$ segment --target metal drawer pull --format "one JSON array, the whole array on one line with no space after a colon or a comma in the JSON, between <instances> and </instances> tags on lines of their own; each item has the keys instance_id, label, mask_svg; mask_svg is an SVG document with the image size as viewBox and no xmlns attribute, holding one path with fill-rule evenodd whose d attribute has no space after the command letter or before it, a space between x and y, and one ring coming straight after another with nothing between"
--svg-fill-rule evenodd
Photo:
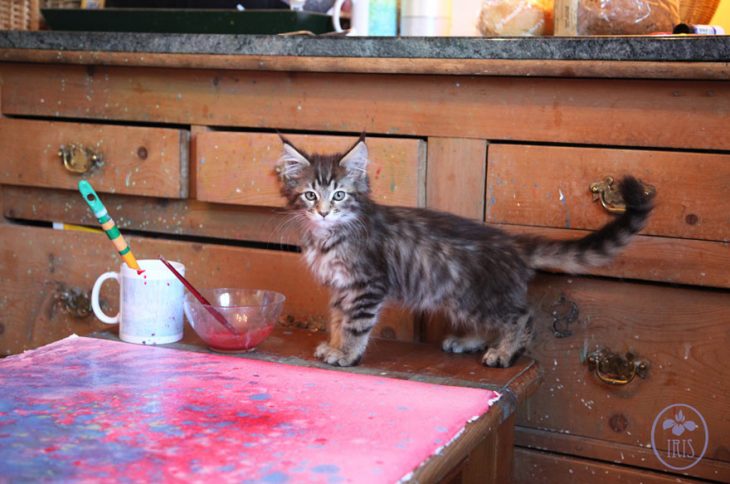
<instances>
[{"instance_id":1,"label":"metal drawer pull","mask_svg":"<svg viewBox=\"0 0 730 484\"><path fill-rule=\"evenodd\" d=\"M76 174L82 174L86 173L91 169L99 165L102 160L102 155L82 145L72 144L61 146L59 150L58 155L63 162L65 168L69 171Z\"/></svg>"},{"instance_id":2,"label":"metal drawer pull","mask_svg":"<svg viewBox=\"0 0 730 484\"><path fill-rule=\"evenodd\" d=\"M635 359L635 355L629 352L626 353L624 357L607 349L598 349L588 355L586 360L589 370L593 371L597 378L606 383L613 385L625 385L631 382L637 376L643 379L647 376L649 365L646 361Z\"/></svg>"},{"instance_id":3,"label":"metal drawer pull","mask_svg":"<svg viewBox=\"0 0 730 484\"><path fill-rule=\"evenodd\" d=\"M593 201L600 201L601 205L610 213L622 214L627 210L623 199L619 191L614 185L614 178L610 176L606 176L602 181L591 183L590 190L593 194ZM645 194L652 196L657 192L655 187L642 182Z\"/></svg>"}]
</instances>

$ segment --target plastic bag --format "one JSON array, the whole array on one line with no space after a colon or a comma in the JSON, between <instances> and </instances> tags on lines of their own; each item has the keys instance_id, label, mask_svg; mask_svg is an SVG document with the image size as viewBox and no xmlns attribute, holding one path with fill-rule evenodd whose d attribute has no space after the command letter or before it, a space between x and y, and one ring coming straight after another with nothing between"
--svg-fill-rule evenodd
<instances>
[{"instance_id":1,"label":"plastic bag","mask_svg":"<svg viewBox=\"0 0 730 484\"><path fill-rule=\"evenodd\" d=\"M477 25L480 32L485 36L529 36L550 35L553 31L553 0L484 0Z\"/></svg>"},{"instance_id":2,"label":"plastic bag","mask_svg":"<svg viewBox=\"0 0 730 484\"><path fill-rule=\"evenodd\" d=\"M662 32L671 32L675 24L679 23L679 0L556 0L555 35L638 35Z\"/></svg>"}]
</instances>

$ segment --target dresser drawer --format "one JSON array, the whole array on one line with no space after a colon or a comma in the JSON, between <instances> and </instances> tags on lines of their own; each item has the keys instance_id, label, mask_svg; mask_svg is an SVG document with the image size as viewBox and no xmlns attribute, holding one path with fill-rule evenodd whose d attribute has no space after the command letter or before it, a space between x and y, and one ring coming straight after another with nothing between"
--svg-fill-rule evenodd
<instances>
[{"instance_id":1,"label":"dresser drawer","mask_svg":"<svg viewBox=\"0 0 730 484\"><path fill-rule=\"evenodd\" d=\"M655 484L699 483L704 481L669 475L596 461L520 448L515 448L513 484L549 484L569 482L599 484L632 483Z\"/></svg>"},{"instance_id":2,"label":"dresser drawer","mask_svg":"<svg viewBox=\"0 0 730 484\"><path fill-rule=\"evenodd\" d=\"M67 122L58 122L3 118L0 122L0 144L3 148L0 158L0 183L5 184L72 189L76 188L80 177L85 177L92 183L97 191L136 195L176 198L185 198L188 192L188 155L189 133L185 130L151 127L135 127ZM65 164L61 152L66 152L67 160Z\"/></svg>"},{"instance_id":3,"label":"dresser drawer","mask_svg":"<svg viewBox=\"0 0 730 484\"><path fill-rule=\"evenodd\" d=\"M491 144L488 149L488 167L486 201L486 222L574 229L595 229L612 219L600 203L592 201L591 184L610 176L617 180L629 173L656 188L656 209L643 233L660 236L721 241L727 241L730 233L730 217L728 213L728 188L730 184L730 155L640 150L535 146Z\"/></svg>"},{"instance_id":4,"label":"dresser drawer","mask_svg":"<svg viewBox=\"0 0 730 484\"><path fill-rule=\"evenodd\" d=\"M542 364L545 380L538 391L518 413L518 425L627 446L639 450L651 447L654 419L670 404L687 404L698 410L705 419L709 438L703 462L730 462L727 437L730 433L730 421L727 416L730 400L730 368L726 363L727 349L730 345L730 294L726 291L708 291L593 279L546 275L538 278L529 292L535 312L536 338L529 353ZM657 434L656 448L667 452L666 439ZM628 364L627 352L634 355L635 365ZM591 360L600 362L597 370L590 365ZM626 362L626 371L620 371L620 362ZM696 438L704 438L698 428ZM625 384L620 380L633 378ZM609 353L617 355L613 361ZM622 459L618 454L611 459Z\"/></svg>"},{"instance_id":5,"label":"dresser drawer","mask_svg":"<svg viewBox=\"0 0 730 484\"><path fill-rule=\"evenodd\" d=\"M276 207L284 206L285 200L280 193L280 187L274 168L283 151L280 137L274 134L206 131L195 134L193 144L193 158L195 166L195 198L203 201L255 206ZM425 201L425 164L426 142L414 139L374 138L367 139L371 162L369 170L373 198L380 203L407 206L422 206ZM287 138L298 147L309 153L332 153L343 152L354 144L357 137L313 135L287 135Z\"/></svg>"},{"instance_id":6,"label":"dresser drawer","mask_svg":"<svg viewBox=\"0 0 730 484\"><path fill-rule=\"evenodd\" d=\"M73 333L84 334L107 327L88 312L88 298L85 303L82 295L88 295L97 276L107 271L118 269L122 262L105 235L74 231L59 231L43 228L0 224L0 350L0 356L15 353L52 342ZM290 324L317 330L324 327L328 317L328 293L312 279L299 254L211 244L201 244L149 238L126 236L137 258L156 258L162 253L168 260L179 260L186 265L186 277L197 287L251 287L277 290L287 296L282 319ZM387 309L373 335L392 339L413 340L413 317L399 309ZM110 314L118 308L116 286L107 283L101 297L111 306Z\"/></svg>"}]
</instances>

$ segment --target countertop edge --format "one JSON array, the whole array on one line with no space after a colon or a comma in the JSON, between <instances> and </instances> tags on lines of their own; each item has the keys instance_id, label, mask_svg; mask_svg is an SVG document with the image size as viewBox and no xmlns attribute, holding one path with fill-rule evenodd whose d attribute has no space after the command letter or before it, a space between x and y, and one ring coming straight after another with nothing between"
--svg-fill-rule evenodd
<instances>
[{"instance_id":1,"label":"countertop edge","mask_svg":"<svg viewBox=\"0 0 730 484\"><path fill-rule=\"evenodd\" d=\"M10 48L0 48L0 62L148 67L306 72L431 75L503 76L526 77L666 79L687 80L730 80L730 62L698 61L579 60L497 59L410 58L397 58L267 55L253 55L123 52L116 52L97 50L69 50Z\"/></svg>"}]
</instances>

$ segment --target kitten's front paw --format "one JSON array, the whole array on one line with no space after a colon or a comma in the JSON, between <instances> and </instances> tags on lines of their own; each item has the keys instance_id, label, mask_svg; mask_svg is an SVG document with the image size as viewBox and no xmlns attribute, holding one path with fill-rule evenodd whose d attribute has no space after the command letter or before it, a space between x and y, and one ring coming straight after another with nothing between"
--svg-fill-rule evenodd
<instances>
[{"instance_id":1,"label":"kitten's front paw","mask_svg":"<svg viewBox=\"0 0 730 484\"><path fill-rule=\"evenodd\" d=\"M317 348L315 352L315 357L330 365L343 367L356 365L360 362L361 355L348 355L339 349L332 346L326 342L322 342Z\"/></svg>"},{"instance_id":2,"label":"kitten's front paw","mask_svg":"<svg viewBox=\"0 0 730 484\"><path fill-rule=\"evenodd\" d=\"M443 351L453 353L470 353L485 350L486 344L484 340L475 336L467 336L461 337L453 335L449 335L443 340L442 345Z\"/></svg>"},{"instance_id":3,"label":"kitten's front paw","mask_svg":"<svg viewBox=\"0 0 730 484\"><path fill-rule=\"evenodd\" d=\"M499 350L495 348L490 348L484 355L482 359L482 363L486 366L494 368L505 368L510 367L515 356L516 355Z\"/></svg>"}]
</instances>

